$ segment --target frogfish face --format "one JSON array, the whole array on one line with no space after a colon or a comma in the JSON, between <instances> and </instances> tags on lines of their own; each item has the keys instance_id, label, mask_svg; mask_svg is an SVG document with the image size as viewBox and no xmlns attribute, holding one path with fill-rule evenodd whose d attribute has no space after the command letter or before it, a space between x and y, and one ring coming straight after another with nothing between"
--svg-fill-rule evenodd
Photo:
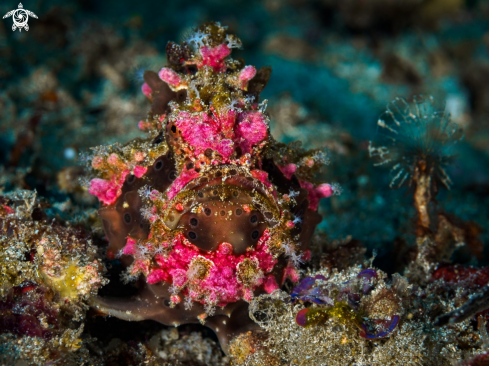
<instances>
[{"instance_id":1,"label":"frogfish face","mask_svg":"<svg viewBox=\"0 0 489 366\"><path fill-rule=\"evenodd\" d=\"M278 225L280 220L278 203L276 199L268 190L266 186L244 169L234 165L225 165L217 168L210 169L208 173L190 182L174 199L175 205L170 205L165 211L163 221L168 228L181 231L186 240L202 251L207 252L217 251L221 245L227 245L234 255L242 255L254 250L266 231Z\"/></svg>"},{"instance_id":2,"label":"frogfish face","mask_svg":"<svg viewBox=\"0 0 489 366\"><path fill-rule=\"evenodd\" d=\"M99 299L99 305L114 315L134 320L152 318L169 325L225 315L231 316L231 309L261 293L277 290L287 278L298 281L298 265L310 258L308 246L315 228L321 219L317 211L319 199L331 195L334 189L328 184L315 185L309 181L326 160L322 151L309 151L275 142L269 132L269 116L265 113L266 101L259 102L260 94L270 78L270 68L256 69L230 57L231 49L242 43L217 23L207 23L200 27L181 46L170 42L167 47L168 65L157 72L145 71L142 91L152 103L147 118L138 124L141 129L148 131L149 138L134 140L125 145L95 147L91 164L96 176L91 181L89 191L101 201L102 206L99 211L109 243L107 257L118 257L127 268L127 278L144 279L145 285L139 297L146 305L124 305ZM161 304L161 299L167 300L167 307Z\"/></svg>"}]
</instances>

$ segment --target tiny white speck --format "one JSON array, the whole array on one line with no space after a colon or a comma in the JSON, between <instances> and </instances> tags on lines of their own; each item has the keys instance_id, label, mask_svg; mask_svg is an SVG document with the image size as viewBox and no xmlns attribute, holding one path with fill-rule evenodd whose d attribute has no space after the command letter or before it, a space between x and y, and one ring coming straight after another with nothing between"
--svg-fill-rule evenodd
<instances>
[{"instance_id":1,"label":"tiny white speck","mask_svg":"<svg viewBox=\"0 0 489 366\"><path fill-rule=\"evenodd\" d=\"M65 159L69 160L73 160L74 159L76 155L76 150L71 147L69 147L64 150L64 155Z\"/></svg>"}]
</instances>

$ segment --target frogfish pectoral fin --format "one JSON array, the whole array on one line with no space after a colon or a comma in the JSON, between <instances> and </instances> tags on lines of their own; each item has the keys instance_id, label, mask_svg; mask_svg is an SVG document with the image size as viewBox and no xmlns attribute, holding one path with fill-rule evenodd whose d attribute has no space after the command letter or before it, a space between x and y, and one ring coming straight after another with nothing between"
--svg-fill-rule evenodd
<instances>
[{"instance_id":1,"label":"frogfish pectoral fin","mask_svg":"<svg viewBox=\"0 0 489 366\"><path fill-rule=\"evenodd\" d=\"M146 287L139 292L138 296L134 298L114 297L107 297L95 296L90 299L90 306L96 310L102 315L107 316L112 316L129 321L134 321L153 320L169 326L177 326L184 323L199 323L197 315L204 312L202 304L194 304L192 311L184 311L183 305L179 304L173 307L170 307L169 297L165 296L157 296Z\"/></svg>"},{"instance_id":2,"label":"frogfish pectoral fin","mask_svg":"<svg viewBox=\"0 0 489 366\"><path fill-rule=\"evenodd\" d=\"M158 312L161 311L161 307L154 304L148 303L141 300L138 300L126 298L112 298L95 296L89 299L90 306L98 311L105 316L113 316L128 321L140 321L149 319Z\"/></svg>"}]
</instances>

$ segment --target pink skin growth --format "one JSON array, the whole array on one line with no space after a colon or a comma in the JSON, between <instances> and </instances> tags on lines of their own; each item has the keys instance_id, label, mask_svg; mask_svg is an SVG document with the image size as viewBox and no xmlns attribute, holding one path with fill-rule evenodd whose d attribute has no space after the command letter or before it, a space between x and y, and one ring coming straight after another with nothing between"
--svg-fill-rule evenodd
<instances>
[{"instance_id":1,"label":"pink skin growth","mask_svg":"<svg viewBox=\"0 0 489 366\"><path fill-rule=\"evenodd\" d=\"M279 168L286 177L286 178L290 180L292 176L295 172L297 170L297 166L296 165L291 163L284 166L279 166Z\"/></svg>"},{"instance_id":2,"label":"pink skin growth","mask_svg":"<svg viewBox=\"0 0 489 366\"><path fill-rule=\"evenodd\" d=\"M198 115L194 115L187 112L179 112L175 119L176 126L180 129L182 136L188 143L194 147L196 156L202 153L208 148L217 151L225 158L229 158L233 152L236 144L241 147L243 154L251 152L251 147L262 141L267 137L268 127L262 113L258 111L239 113L236 119L236 113L230 109L224 116L220 115L216 115L210 116L206 114Z\"/></svg>"},{"instance_id":3,"label":"pink skin growth","mask_svg":"<svg viewBox=\"0 0 489 366\"><path fill-rule=\"evenodd\" d=\"M152 96L151 95L152 91L148 84L144 82L141 89L143 93L148 99L152 100Z\"/></svg>"},{"instance_id":4,"label":"pink skin growth","mask_svg":"<svg viewBox=\"0 0 489 366\"><path fill-rule=\"evenodd\" d=\"M319 203L320 199L329 197L333 194L333 190L330 184L321 184L316 187L310 182L300 181L301 188L307 189L309 193L308 197L309 203L309 209L313 210L317 210Z\"/></svg>"},{"instance_id":5,"label":"pink skin growth","mask_svg":"<svg viewBox=\"0 0 489 366\"><path fill-rule=\"evenodd\" d=\"M146 167L140 166L136 166L133 171L134 175L138 178L140 178L146 173L147 169Z\"/></svg>"},{"instance_id":6,"label":"pink skin growth","mask_svg":"<svg viewBox=\"0 0 489 366\"><path fill-rule=\"evenodd\" d=\"M173 70L169 68L162 68L158 74L161 80L165 81L168 84L174 87L176 87L182 83L182 81L179 75Z\"/></svg>"},{"instance_id":7,"label":"pink skin growth","mask_svg":"<svg viewBox=\"0 0 489 366\"><path fill-rule=\"evenodd\" d=\"M262 170L256 169L251 171L250 170L251 175L255 178L259 180L268 188L273 188L273 187L272 183L268 180L268 173ZM273 190L274 196L276 196L276 192L277 191Z\"/></svg>"},{"instance_id":8,"label":"pink skin growth","mask_svg":"<svg viewBox=\"0 0 489 366\"><path fill-rule=\"evenodd\" d=\"M211 66L215 72L222 72L226 71L226 66L224 60L231 52L231 49L225 44L221 44L213 48L209 48L208 46L204 46L200 48L200 52L202 57L202 61L196 65L199 69L205 66Z\"/></svg>"},{"instance_id":9,"label":"pink skin growth","mask_svg":"<svg viewBox=\"0 0 489 366\"><path fill-rule=\"evenodd\" d=\"M128 236L127 241L125 246L123 249L123 254L128 255L134 255L136 252L136 241L133 239L129 237Z\"/></svg>"},{"instance_id":10,"label":"pink skin growth","mask_svg":"<svg viewBox=\"0 0 489 366\"><path fill-rule=\"evenodd\" d=\"M167 193L167 196L169 200L173 199L187 183L196 178L200 176L200 174L193 169L189 170L184 170L175 180L170 187Z\"/></svg>"},{"instance_id":11,"label":"pink skin growth","mask_svg":"<svg viewBox=\"0 0 489 366\"><path fill-rule=\"evenodd\" d=\"M240 255L233 254L232 247L229 243L221 243L218 250L211 252L204 252L190 243L180 234L174 239L173 249L168 256L156 255L156 261L159 266L151 270L147 277L148 284L164 281L172 284L185 294L202 303L211 302L223 307L228 303L237 301L248 296L256 288L264 284L265 291L272 291L278 287L271 275L266 276L271 271L277 262L267 250L267 243L270 238L269 232L265 231L255 249ZM260 271L267 277L259 277L250 290L238 281L237 272L238 264L247 258L251 259L257 263ZM209 260L212 264L206 277L202 279L188 278L189 266L193 259L199 256Z\"/></svg>"},{"instance_id":12,"label":"pink skin growth","mask_svg":"<svg viewBox=\"0 0 489 366\"><path fill-rule=\"evenodd\" d=\"M248 83L256 74L256 68L253 66L247 66L243 68L239 75L240 84L240 88L245 91L248 84Z\"/></svg>"},{"instance_id":13,"label":"pink skin growth","mask_svg":"<svg viewBox=\"0 0 489 366\"><path fill-rule=\"evenodd\" d=\"M121 193L121 188L124 182L126 177L130 172L129 170L124 170L118 180L114 175L110 181L102 179L97 178L93 179L90 183L89 193L97 197L103 204L108 205L115 203L115 202L122 192Z\"/></svg>"},{"instance_id":14,"label":"pink skin growth","mask_svg":"<svg viewBox=\"0 0 489 366\"><path fill-rule=\"evenodd\" d=\"M267 137L268 129L267 123L265 122L265 118L261 112L257 111L251 111L245 112L239 114L237 119L238 125L236 129L236 137L237 137L243 153L244 154L251 152L252 146L262 141Z\"/></svg>"}]
</instances>

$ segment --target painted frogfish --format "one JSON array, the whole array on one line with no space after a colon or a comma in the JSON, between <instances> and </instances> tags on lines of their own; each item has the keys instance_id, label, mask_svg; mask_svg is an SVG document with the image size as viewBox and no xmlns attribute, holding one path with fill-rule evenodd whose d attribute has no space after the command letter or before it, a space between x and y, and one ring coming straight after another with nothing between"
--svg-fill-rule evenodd
<instances>
[{"instance_id":1,"label":"painted frogfish","mask_svg":"<svg viewBox=\"0 0 489 366\"><path fill-rule=\"evenodd\" d=\"M207 23L194 30L182 45L171 42L166 47L167 65L157 72L145 70L142 91L151 103L151 108L145 120L139 122L139 127L148 133L147 139L136 139L124 145L94 147L90 162L93 174L88 191L102 203L99 212L108 241L107 258L118 258L127 269L125 279L141 281L137 299L95 297L93 304L100 312L128 320L152 319L167 325L201 322L215 331L225 351L232 337L257 327L248 317L248 303L253 297L279 289L286 279L298 281L298 266L310 258L309 243L321 216L317 212L319 200L335 193L335 185L311 183L313 176L328 161L321 150L306 151L297 144L278 143L271 137L265 100L259 98L271 75L271 67L256 68L230 56L232 49L241 47L241 41L218 23Z\"/></svg>"}]
</instances>

